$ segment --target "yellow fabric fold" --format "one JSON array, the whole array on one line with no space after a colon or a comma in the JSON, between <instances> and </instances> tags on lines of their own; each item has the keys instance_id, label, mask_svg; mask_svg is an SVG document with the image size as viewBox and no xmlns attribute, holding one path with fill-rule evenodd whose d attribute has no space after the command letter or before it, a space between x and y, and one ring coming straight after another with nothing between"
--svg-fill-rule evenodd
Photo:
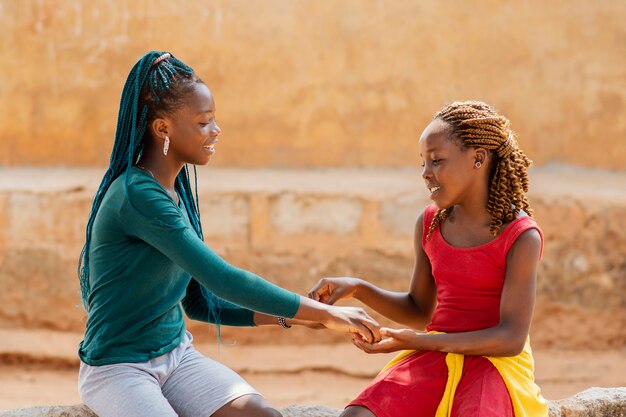
<instances>
[{"instance_id":1,"label":"yellow fabric fold","mask_svg":"<svg viewBox=\"0 0 626 417\"><path fill-rule=\"evenodd\" d=\"M485 357L491 362L501 375L509 393L512 403L515 417L548 417L548 406L546 400L541 396L540 389L534 382L534 360L528 338L523 350L519 355L512 357ZM444 393L434 417L450 417L454 398L454 394L462 376L463 364L465 355L452 353L447 353L446 358L446 363L448 370L448 377ZM385 366L381 372L385 371L402 361L417 351L413 350L406 350L401 352ZM442 332L428 332L432 334L442 334Z\"/></svg>"}]
</instances>

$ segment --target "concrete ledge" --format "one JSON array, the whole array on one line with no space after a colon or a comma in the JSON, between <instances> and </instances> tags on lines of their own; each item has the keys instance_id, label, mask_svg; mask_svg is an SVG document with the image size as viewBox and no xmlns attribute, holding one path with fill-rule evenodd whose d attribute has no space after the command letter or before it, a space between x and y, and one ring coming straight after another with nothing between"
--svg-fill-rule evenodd
<instances>
[{"instance_id":1,"label":"concrete ledge","mask_svg":"<svg viewBox=\"0 0 626 417\"><path fill-rule=\"evenodd\" d=\"M591 388L567 399L550 402L550 417L624 417L626 413L626 387L616 388ZM0 417L98 417L83 405L73 405L71 406L60 406L38 407L0 411ZM318 406L291 406L281 409L283 417L338 417L341 411Z\"/></svg>"},{"instance_id":2,"label":"concrete ledge","mask_svg":"<svg viewBox=\"0 0 626 417\"><path fill-rule=\"evenodd\" d=\"M555 402L551 402L550 407L550 417L622 417L626 416L626 387L612 388L600 388L594 387L581 392L572 397Z\"/></svg>"}]
</instances>

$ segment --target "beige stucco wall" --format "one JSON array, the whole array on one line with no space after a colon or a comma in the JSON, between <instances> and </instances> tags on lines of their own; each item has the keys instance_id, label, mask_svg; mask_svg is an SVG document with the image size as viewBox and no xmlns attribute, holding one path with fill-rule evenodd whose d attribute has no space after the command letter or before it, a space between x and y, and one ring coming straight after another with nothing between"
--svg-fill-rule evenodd
<instances>
[{"instance_id":1,"label":"beige stucco wall","mask_svg":"<svg viewBox=\"0 0 626 417\"><path fill-rule=\"evenodd\" d=\"M355 0L351 1L285 0L205 0L201 1L125 0L97 1L53 0L0 0L0 165L74 165L105 166L112 144L121 88L131 66L147 49L169 50L196 69L214 92L224 137L214 161L216 165L249 167L370 166L417 166L417 138L430 117L446 100L475 98L491 102L512 119L524 149L538 164L553 161L596 167L625 169L626 147L626 2L613 0L529 1L522 2L486 0L463 2Z\"/></svg>"}]
</instances>

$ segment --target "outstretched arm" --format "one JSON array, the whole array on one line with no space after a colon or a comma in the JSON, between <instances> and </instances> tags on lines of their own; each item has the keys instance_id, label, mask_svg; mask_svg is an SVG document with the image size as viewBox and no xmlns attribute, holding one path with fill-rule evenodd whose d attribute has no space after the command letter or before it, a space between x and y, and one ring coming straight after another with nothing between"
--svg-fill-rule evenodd
<instances>
[{"instance_id":1,"label":"outstretched arm","mask_svg":"<svg viewBox=\"0 0 626 417\"><path fill-rule=\"evenodd\" d=\"M284 289L248 271L235 267L224 260L203 242L185 220L180 208L175 205L162 187L150 178L134 180L128 187L128 198L120 211L126 220L124 224L129 236L140 239L152 246L191 275L200 284L216 296L248 310L245 314L254 311L270 315L318 322L329 328L353 333L358 332L371 341L380 340L378 325L361 309L346 307L331 307L300 296Z\"/></svg>"},{"instance_id":2,"label":"outstretched arm","mask_svg":"<svg viewBox=\"0 0 626 417\"><path fill-rule=\"evenodd\" d=\"M207 300L203 296L200 284L193 277L187 287L187 292L181 303L186 314L190 319L211 323L215 323L217 320L221 324L229 326L255 326L254 313L253 311L239 306L223 300L222 301L223 306L218 313L219 317L214 317L208 306Z\"/></svg>"},{"instance_id":3,"label":"outstretched arm","mask_svg":"<svg viewBox=\"0 0 626 417\"><path fill-rule=\"evenodd\" d=\"M345 277L341 278L323 278L309 291L309 297L327 304L332 304L343 298L355 298L386 317L396 322L418 329L424 328L430 320L435 304L436 287L432 275L430 262L422 247L423 223L423 216L421 213L416 222L414 236L415 262L409 292L395 292L382 289L362 279Z\"/></svg>"},{"instance_id":4,"label":"outstretched arm","mask_svg":"<svg viewBox=\"0 0 626 417\"><path fill-rule=\"evenodd\" d=\"M521 234L511 248L507 256L507 270L501 298L500 313L500 321L498 325L484 330L451 334L427 334L408 329L399 330L380 329L384 339L377 343L371 344L355 338L354 343L363 350L369 353L383 353L406 349L428 350L458 353L468 355L497 356L514 356L522 352L529 330L535 301L536 281L536 269L541 249L541 238L537 229L530 229Z\"/></svg>"}]
</instances>

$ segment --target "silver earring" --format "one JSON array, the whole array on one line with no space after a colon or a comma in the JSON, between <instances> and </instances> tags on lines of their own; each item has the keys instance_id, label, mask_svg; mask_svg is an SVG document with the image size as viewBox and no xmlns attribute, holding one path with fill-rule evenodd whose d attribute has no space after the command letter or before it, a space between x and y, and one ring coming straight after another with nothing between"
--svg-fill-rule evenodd
<instances>
[{"instance_id":1,"label":"silver earring","mask_svg":"<svg viewBox=\"0 0 626 417\"><path fill-rule=\"evenodd\" d=\"M165 138L163 150L163 154L166 156L168 152L170 143L169 137L167 136L165 136Z\"/></svg>"},{"instance_id":2,"label":"silver earring","mask_svg":"<svg viewBox=\"0 0 626 417\"><path fill-rule=\"evenodd\" d=\"M475 164L475 168L479 169L482 165L483 164L479 161L478 160Z\"/></svg>"}]
</instances>

